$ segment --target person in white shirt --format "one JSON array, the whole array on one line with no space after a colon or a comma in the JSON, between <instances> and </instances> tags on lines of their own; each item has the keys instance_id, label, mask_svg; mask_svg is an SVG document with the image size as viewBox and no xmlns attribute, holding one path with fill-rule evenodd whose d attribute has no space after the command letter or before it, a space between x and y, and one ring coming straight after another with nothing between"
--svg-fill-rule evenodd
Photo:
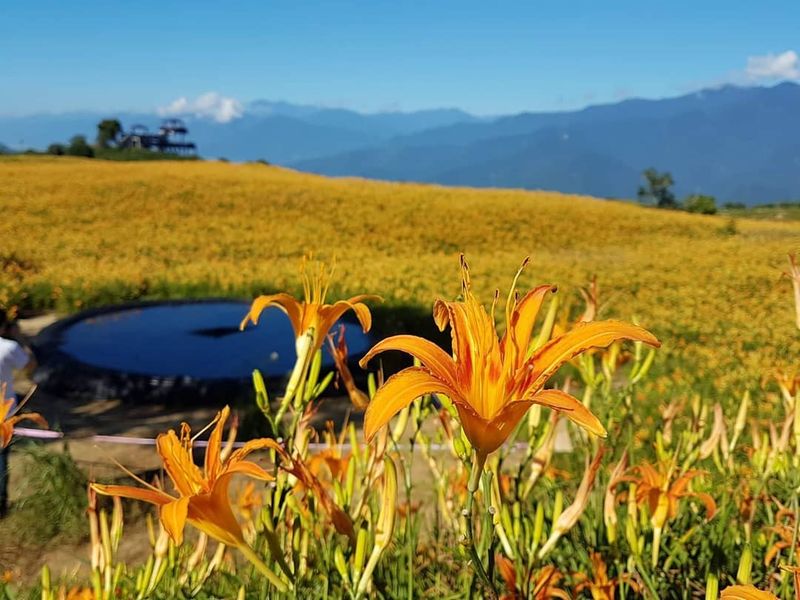
<instances>
[{"instance_id":1,"label":"person in white shirt","mask_svg":"<svg viewBox=\"0 0 800 600\"><path fill-rule=\"evenodd\" d=\"M14 372L20 370L30 373L36 368L36 362L32 353L23 340L21 333L16 323L8 318L7 313L0 308L0 390L4 391L5 399L17 399L14 390ZM2 448L0 452L0 518L6 515L8 504L8 448Z\"/></svg>"}]
</instances>

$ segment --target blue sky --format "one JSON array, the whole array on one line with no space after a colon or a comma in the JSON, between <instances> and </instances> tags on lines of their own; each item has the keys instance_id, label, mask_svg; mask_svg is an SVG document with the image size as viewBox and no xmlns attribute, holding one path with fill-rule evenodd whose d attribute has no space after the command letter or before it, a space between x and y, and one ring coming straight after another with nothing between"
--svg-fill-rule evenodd
<instances>
[{"instance_id":1,"label":"blue sky","mask_svg":"<svg viewBox=\"0 0 800 600\"><path fill-rule=\"evenodd\" d=\"M723 83L763 83L800 77L796 51L800 51L800 1L670 1L504 2L432 0L428 2L317 2L221 1L3 0L0 6L0 114L24 114L42 111L156 109L182 98L190 108L203 93L216 92L210 103L227 100L232 107L260 98L374 111L456 106L480 114L497 114L531 110L562 110L634 96L664 97Z\"/></svg>"}]
</instances>

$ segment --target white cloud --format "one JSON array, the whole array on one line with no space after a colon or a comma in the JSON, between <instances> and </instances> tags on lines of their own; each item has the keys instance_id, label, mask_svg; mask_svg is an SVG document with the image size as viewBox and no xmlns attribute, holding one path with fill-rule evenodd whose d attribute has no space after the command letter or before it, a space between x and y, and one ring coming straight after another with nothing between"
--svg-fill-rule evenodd
<instances>
[{"instance_id":1,"label":"white cloud","mask_svg":"<svg viewBox=\"0 0 800 600\"><path fill-rule=\"evenodd\" d=\"M192 100L182 97L176 99L168 105L157 108L157 113L162 116L190 115L202 118L209 118L221 123L227 123L242 116L244 108L241 102L234 98L223 96L216 92L207 92Z\"/></svg>"},{"instance_id":2,"label":"white cloud","mask_svg":"<svg viewBox=\"0 0 800 600\"><path fill-rule=\"evenodd\" d=\"M800 79L800 56L793 50L788 50L779 54L770 54L748 57L745 72L748 78L755 81L762 80L771 80L786 79L793 80Z\"/></svg>"}]
</instances>

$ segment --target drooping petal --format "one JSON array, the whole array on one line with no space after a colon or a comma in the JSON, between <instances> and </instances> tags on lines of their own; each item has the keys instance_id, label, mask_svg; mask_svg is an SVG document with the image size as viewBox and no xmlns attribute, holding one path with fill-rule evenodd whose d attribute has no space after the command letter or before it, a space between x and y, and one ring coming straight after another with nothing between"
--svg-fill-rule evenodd
<instances>
[{"instance_id":1,"label":"drooping petal","mask_svg":"<svg viewBox=\"0 0 800 600\"><path fill-rule=\"evenodd\" d=\"M31 412L14 415L0 422L0 448L6 448L10 443L13 436L13 430L18 422L27 420L35 423L43 428L49 428L47 421L39 413Z\"/></svg>"},{"instance_id":2,"label":"drooping petal","mask_svg":"<svg viewBox=\"0 0 800 600\"><path fill-rule=\"evenodd\" d=\"M232 453L226 465L227 468L242 460L251 453L258 450L267 449L275 450L283 455L285 452L284 448L277 442L273 439L267 438L259 438L246 442L243 446Z\"/></svg>"},{"instance_id":3,"label":"drooping petal","mask_svg":"<svg viewBox=\"0 0 800 600\"><path fill-rule=\"evenodd\" d=\"M130 486L116 485L107 485L92 483L91 488L102 495L115 496L143 501L160 506L173 502L176 499L160 490Z\"/></svg>"},{"instance_id":4,"label":"drooping petal","mask_svg":"<svg viewBox=\"0 0 800 600\"><path fill-rule=\"evenodd\" d=\"M378 430L389 422L391 418L417 398L423 395L433 393L442 393L453 398L458 397L458 393L443 381L435 376L427 369L420 367L409 367L390 377L376 393L366 410L364 422L364 433L367 441L371 441Z\"/></svg>"},{"instance_id":5,"label":"drooping petal","mask_svg":"<svg viewBox=\"0 0 800 600\"><path fill-rule=\"evenodd\" d=\"M340 324L338 332L338 338L335 344L333 340L333 335L328 336L328 349L334 360L337 372L337 388L340 381L346 390L351 401L356 409L360 411L365 410L369 402L368 395L357 387L348 364L348 349L345 337L345 326Z\"/></svg>"},{"instance_id":6,"label":"drooping petal","mask_svg":"<svg viewBox=\"0 0 800 600\"><path fill-rule=\"evenodd\" d=\"M361 360L359 364L364 368L373 357L382 352L393 350L404 352L416 358L434 375L453 387L457 386L456 379L455 362L445 351L429 340L414 335L397 335L385 339L377 343Z\"/></svg>"},{"instance_id":7,"label":"drooping petal","mask_svg":"<svg viewBox=\"0 0 800 600\"><path fill-rule=\"evenodd\" d=\"M160 507L160 520L165 530L176 545L181 545L183 538L183 532L187 517L190 497L182 497Z\"/></svg>"},{"instance_id":8,"label":"drooping petal","mask_svg":"<svg viewBox=\"0 0 800 600\"><path fill-rule=\"evenodd\" d=\"M655 347L660 347L660 342L651 333L641 327L617 321L597 321L578 324L572 329L552 340L535 352L527 364L531 365L532 369L527 381L526 390L538 390L565 363L591 348L606 347L615 341L624 339L640 341Z\"/></svg>"},{"instance_id":9,"label":"drooping petal","mask_svg":"<svg viewBox=\"0 0 800 600\"><path fill-rule=\"evenodd\" d=\"M559 411L575 423L590 432L601 437L605 437L607 433L605 429L598 419L581 401L567 393L556 389L548 389L536 393L531 399L533 402Z\"/></svg>"},{"instance_id":10,"label":"drooping petal","mask_svg":"<svg viewBox=\"0 0 800 600\"><path fill-rule=\"evenodd\" d=\"M498 569L498 571L506 586L506 588L512 596L516 594L516 569L513 561L500 554L495 554L495 563Z\"/></svg>"},{"instance_id":11,"label":"drooping petal","mask_svg":"<svg viewBox=\"0 0 800 600\"><path fill-rule=\"evenodd\" d=\"M712 496L706 493L698 492L694 493L687 493L686 496L692 496L696 498L703 503L706 513L706 517L708 520L712 519L715 515L717 510L717 506L715 501Z\"/></svg>"},{"instance_id":12,"label":"drooping petal","mask_svg":"<svg viewBox=\"0 0 800 600\"><path fill-rule=\"evenodd\" d=\"M48 428L49 426L45 418L40 414L36 412L27 412L25 413L20 413L8 418L6 422L13 426L22 421L30 421L44 428Z\"/></svg>"},{"instance_id":13,"label":"drooping petal","mask_svg":"<svg viewBox=\"0 0 800 600\"><path fill-rule=\"evenodd\" d=\"M244 329L248 322L252 322L255 326L257 324L261 313L269 306L277 306L289 317L296 337L299 337L302 333L301 327L302 313L301 303L293 297L285 293L276 293L278 294L264 295L260 296L254 300L249 311L240 324L240 329Z\"/></svg>"},{"instance_id":14,"label":"drooping petal","mask_svg":"<svg viewBox=\"0 0 800 600\"><path fill-rule=\"evenodd\" d=\"M258 465L250 461L239 461L232 464L225 470L225 473L236 473L248 476L257 479L265 481L271 481L274 479L273 475L268 472Z\"/></svg>"},{"instance_id":15,"label":"drooping petal","mask_svg":"<svg viewBox=\"0 0 800 600\"><path fill-rule=\"evenodd\" d=\"M369 309L361 300L370 299L381 299L377 296L367 295L359 295L346 300L337 301L332 305L325 305L319 308L320 316L320 321L319 325L320 331L316 334L320 340L324 338L339 319L349 310L353 311L362 327L362 329L366 334L371 328L371 313Z\"/></svg>"}]
</instances>

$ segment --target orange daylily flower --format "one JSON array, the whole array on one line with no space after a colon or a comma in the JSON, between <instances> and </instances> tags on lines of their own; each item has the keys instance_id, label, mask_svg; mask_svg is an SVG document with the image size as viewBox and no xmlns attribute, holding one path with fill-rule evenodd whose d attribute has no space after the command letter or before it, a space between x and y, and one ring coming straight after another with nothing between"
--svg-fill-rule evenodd
<instances>
[{"instance_id":1,"label":"orange daylily flower","mask_svg":"<svg viewBox=\"0 0 800 600\"><path fill-rule=\"evenodd\" d=\"M639 593L639 586L637 582L633 580L631 574L626 573L614 578L609 578L606 564L600 553L592 552L590 555L593 579L591 579L584 573L578 573L574 575L575 579L581 582L574 588L577 595L588 588L593 600L614 600L620 583L626 583L634 593Z\"/></svg>"},{"instance_id":2,"label":"orange daylily flower","mask_svg":"<svg viewBox=\"0 0 800 600\"><path fill-rule=\"evenodd\" d=\"M671 482L672 470L669 465L662 464L658 470L647 462L632 468L639 476L626 476L618 478L618 482L628 481L636 483L636 500L639 505L647 503L652 523L655 528L662 528L667 521L677 517L680 500L687 497L694 497L702 502L706 510L707 519L712 519L716 511L716 503L708 493L692 492L687 489L692 479L705 473L700 470L691 470L687 471Z\"/></svg>"},{"instance_id":3,"label":"orange daylily flower","mask_svg":"<svg viewBox=\"0 0 800 600\"><path fill-rule=\"evenodd\" d=\"M12 408L16 402L13 398L5 398L6 391L5 385L0 388L0 449L5 448L9 445L13 436L14 426L18 423L25 420L33 422L43 428L47 428L49 423L37 412L19 413L19 411L25 402L21 402L13 411Z\"/></svg>"},{"instance_id":4,"label":"orange daylily flower","mask_svg":"<svg viewBox=\"0 0 800 600\"><path fill-rule=\"evenodd\" d=\"M93 483L91 487L99 493L145 501L158 506L161 524L177 545L182 542L185 523L189 523L212 538L230 546L245 546L242 530L232 511L228 491L232 475L240 474L261 480L273 480L272 476L258 465L244 458L257 449L278 447L277 443L270 439L257 439L248 442L225 459L221 459L223 430L230 411L227 406L216 416L214 428L209 438L203 471L194 463L192 455L193 438L188 424L183 422L179 437L174 430L158 436L156 443L165 470L177 491L176 497L139 480L145 488L119 485L104 485Z\"/></svg>"},{"instance_id":5,"label":"orange daylily flower","mask_svg":"<svg viewBox=\"0 0 800 600\"><path fill-rule=\"evenodd\" d=\"M586 306L584 312L580 317L579 322L590 322L595 320L599 309L598 290L597 278L595 274L587 288L579 288L578 290L582 297Z\"/></svg>"},{"instance_id":6,"label":"orange daylily flower","mask_svg":"<svg viewBox=\"0 0 800 600\"><path fill-rule=\"evenodd\" d=\"M569 418L592 433L603 436L606 432L596 416L577 399L563 391L543 387L563 364L591 348L604 347L619 339L637 340L659 347L659 341L644 328L616 321L603 321L579 324L537 349L531 349L532 330L539 310L548 294L557 291L551 284L534 288L520 299L516 298L516 283L528 259L523 264L514 280L505 307L506 332L498 338L492 313L488 313L472 294L468 267L462 255L462 302L437 300L434 305L434 319L441 331L450 324L452 335L452 357L429 340L410 335L397 335L376 344L361 361L362 368L375 354L389 350L403 351L419 359L421 366L408 368L390 377L378 391L367 409L364 422L365 434L368 440L395 415L419 396L436 393L449 397L456 407L465 433L481 461L503 444L532 404L539 404L564 413Z\"/></svg>"},{"instance_id":7,"label":"orange daylily flower","mask_svg":"<svg viewBox=\"0 0 800 600\"><path fill-rule=\"evenodd\" d=\"M330 329L349 309L354 312L365 333L371 329L371 313L363 300L381 300L378 296L362 294L330 304L325 303L327 293L332 272L326 272L323 264L318 264L317 274L311 275L307 272L305 259L301 271L305 299L301 301L286 293L279 293L260 296L254 300L248 313L239 326L243 330L249 321L256 325L263 310L270 306L275 306L282 310L289 318L296 338L296 348L298 359L287 387L286 397L292 396L316 351L320 349Z\"/></svg>"},{"instance_id":8,"label":"orange daylily flower","mask_svg":"<svg viewBox=\"0 0 800 600\"><path fill-rule=\"evenodd\" d=\"M765 565L769 565L778 555L783 549L791 549L795 556L795 559L800 558L800 546L795 538L795 516L793 511L785 508L780 508L777 512L775 518L777 525L767 529L777 534L779 538L766 552L764 561ZM789 522L784 523L780 521L785 519Z\"/></svg>"},{"instance_id":9,"label":"orange daylily flower","mask_svg":"<svg viewBox=\"0 0 800 600\"><path fill-rule=\"evenodd\" d=\"M796 395L800 389L800 374L796 370L785 372L781 370L776 370L775 375L776 382L777 382L787 406L792 406L795 400Z\"/></svg>"},{"instance_id":10,"label":"orange daylily flower","mask_svg":"<svg viewBox=\"0 0 800 600\"><path fill-rule=\"evenodd\" d=\"M67 590L63 588L59 591L59 600L97 600L93 590L87 587L79 587L75 586Z\"/></svg>"},{"instance_id":11,"label":"orange daylily flower","mask_svg":"<svg viewBox=\"0 0 800 600\"><path fill-rule=\"evenodd\" d=\"M330 353L334 359L338 375L336 379L341 381L351 401L357 410L361 411L365 410L369 402L368 396L356 386L353 376L348 365L348 350L344 334L345 328L343 325L339 327L337 343L333 342L332 336L328 337Z\"/></svg>"},{"instance_id":12,"label":"orange daylily flower","mask_svg":"<svg viewBox=\"0 0 800 600\"><path fill-rule=\"evenodd\" d=\"M280 466L284 471L293 475L299 481L295 487L296 491L306 491L310 492L327 515L337 532L349 537L351 541L355 542L355 529L351 518L331 497L318 477L312 470L310 464L306 464L300 457L291 455L278 445L276 449L283 462ZM329 455L314 463L314 468L318 473L320 467L324 464L328 466L333 476L340 477L346 473L346 465L349 458L341 459Z\"/></svg>"},{"instance_id":13,"label":"orange daylily flower","mask_svg":"<svg viewBox=\"0 0 800 600\"><path fill-rule=\"evenodd\" d=\"M521 600L526 597L535 600L545 600L555 598L566 600L570 600L570 595L565 591L556 587L563 576L556 568L551 565L546 566L537 572L531 573L528 582L529 593L527 594L517 585L517 574L514 562L502 555L496 553L495 561L498 571L505 584L507 592L500 596L500 600Z\"/></svg>"},{"instance_id":14,"label":"orange daylily flower","mask_svg":"<svg viewBox=\"0 0 800 600\"><path fill-rule=\"evenodd\" d=\"M248 481L244 487L240 490L236 500L236 504L239 511L245 521L252 521L258 511L263 503L263 494L256 492L256 487L254 481Z\"/></svg>"},{"instance_id":15,"label":"orange daylily flower","mask_svg":"<svg viewBox=\"0 0 800 600\"><path fill-rule=\"evenodd\" d=\"M720 599L723 600L778 600L777 596L769 592L759 590L751 585L735 585L728 587L721 592Z\"/></svg>"}]
</instances>

